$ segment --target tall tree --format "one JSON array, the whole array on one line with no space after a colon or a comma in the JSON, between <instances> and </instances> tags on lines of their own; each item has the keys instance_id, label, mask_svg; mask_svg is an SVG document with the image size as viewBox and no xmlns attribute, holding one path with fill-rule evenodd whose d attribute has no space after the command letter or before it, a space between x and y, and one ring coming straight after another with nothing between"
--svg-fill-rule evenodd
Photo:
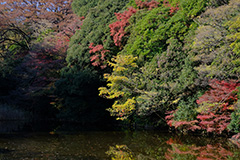
<instances>
[{"instance_id":1,"label":"tall tree","mask_svg":"<svg viewBox=\"0 0 240 160\"><path fill-rule=\"evenodd\" d=\"M118 49L114 44L113 40L111 39L109 25L115 18L115 12L119 12L126 4L129 0L120 1L110 0L90 1L89 7L86 2L87 12L84 10L81 14L81 6L79 9L74 5L85 4L85 1L77 0L72 4L75 11L79 15L83 14L85 17L81 29L76 32L72 38L71 38L66 60L68 66L62 70L62 79L56 82L57 93L59 97L59 106L61 106L60 114L61 118L68 119L72 118L64 113L71 112L69 113L75 112L75 118L85 123L96 122L99 118L103 118L106 114L105 110L109 102L105 103L103 98L98 97L98 89L103 83L102 76L103 70L95 63L91 61L90 57L94 60L108 59L110 56L108 55L117 53ZM95 7L91 8L91 4L97 4ZM99 62L103 69L105 64ZM97 59L97 56L102 56L102 57ZM97 65L93 67L92 63ZM111 49L111 53L107 51ZM106 72L107 68L104 69ZM97 54L96 56L92 54ZM86 117L87 114L89 118Z\"/></svg>"},{"instance_id":2,"label":"tall tree","mask_svg":"<svg viewBox=\"0 0 240 160\"><path fill-rule=\"evenodd\" d=\"M34 110L38 107L38 111L44 110L47 111L47 108L43 109L42 106L50 106L51 98L48 97L50 93L49 90L53 85L53 83L59 78L59 70L65 65L64 60L66 56L66 52L70 38L80 27L82 23L82 19L75 15L72 10L71 7L72 0L52 0L48 1L44 0L36 0L28 1L22 0L12 1L0 0L0 18L1 22L0 26L1 32L1 37L0 44L1 48L0 53L4 56L1 60L5 62L12 62L12 60L7 61L6 56L12 56L12 59L16 59L21 62L12 67L12 72L15 76L15 78L18 82L18 86L12 91L10 96L16 96L24 95L24 98L16 99L18 105L24 104L30 110ZM6 68L12 66L11 63L6 64ZM21 53L21 59L18 58ZM25 104L23 100L26 100Z\"/></svg>"},{"instance_id":3,"label":"tall tree","mask_svg":"<svg viewBox=\"0 0 240 160\"><path fill-rule=\"evenodd\" d=\"M115 27L115 31L119 28L125 30L120 33L124 33L125 39L121 50L111 64L113 68L112 72L106 77L108 84L104 87L99 88L101 95L109 99L114 98L115 102L110 111L114 115L119 119L125 119L134 116L142 116L151 117L158 116L157 121L162 121L166 110L170 110L177 107L181 99L185 100L187 96L191 95L191 86L193 85L196 75L191 65L187 52L184 48L184 42L189 33L196 29L196 24L192 19L198 16L205 9L207 2L202 0L201 1L193 0L189 1L179 0L177 1L164 1L162 4L155 1L148 2L136 1L135 5L138 11L129 18L127 12L117 14L118 21L120 21L119 15L128 20L128 27ZM119 35L118 32L113 32ZM112 23L115 25L118 23ZM114 44L119 45L119 43Z\"/></svg>"}]
</instances>

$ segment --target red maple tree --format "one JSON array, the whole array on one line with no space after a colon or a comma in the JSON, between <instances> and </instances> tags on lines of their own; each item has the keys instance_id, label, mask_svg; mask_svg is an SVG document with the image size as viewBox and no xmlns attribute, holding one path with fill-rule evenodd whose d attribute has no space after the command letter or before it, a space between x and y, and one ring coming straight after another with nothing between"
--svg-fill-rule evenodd
<instances>
[{"instance_id":1,"label":"red maple tree","mask_svg":"<svg viewBox=\"0 0 240 160\"><path fill-rule=\"evenodd\" d=\"M131 16L138 11L135 8L131 7L129 8L127 9L129 10L122 12L124 13L115 13L116 16L118 21L115 22L109 25L111 34L112 37L113 35L113 38L115 45L120 47L122 42L123 37L127 34L125 31L125 29L128 25L129 27L129 21L128 21Z\"/></svg>"},{"instance_id":2,"label":"red maple tree","mask_svg":"<svg viewBox=\"0 0 240 160\"><path fill-rule=\"evenodd\" d=\"M104 49L103 45L98 45L94 46L93 47L94 43L90 43L90 44L89 48L92 49L88 52L91 54L95 54L90 57L90 61L91 61L93 66L100 66L102 70L103 69L106 68L107 64L106 63L106 58L105 60L106 54L106 53L111 51Z\"/></svg>"},{"instance_id":3,"label":"red maple tree","mask_svg":"<svg viewBox=\"0 0 240 160\"><path fill-rule=\"evenodd\" d=\"M141 9L147 8L148 10L152 10L154 8L158 7L158 6L160 3L154 0L150 1L151 2L146 1L144 2L139 0L135 0L135 2L138 8Z\"/></svg>"},{"instance_id":4,"label":"red maple tree","mask_svg":"<svg viewBox=\"0 0 240 160\"><path fill-rule=\"evenodd\" d=\"M174 114L175 114L177 110L166 113L168 114L165 118L169 126L173 126L176 128L183 128L187 130L191 130L193 131L197 129L204 130L215 133L220 134L224 131L227 130L227 127L231 120L231 114L234 110L234 103L235 105L238 99L236 92L237 91L240 84L238 81L234 80L224 81L225 80L220 81L215 79L209 81L209 83L210 89L207 91L196 101L198 105L202 108L198 115L196 116L197 120L189 121L175 121L174 118Z\"/></svg>"},{"instance_id":5,"label":"red maple tree","mask_svg":"<svg viewBox=\"0 0 240 160\"><path fill-rule=\"evenodd\" d=\"M128 10L123 12L124 13L115 13L117 20L117 21L109 25L111 34L112 37L113 35L113 38L115 45L121 47L123 38L128 34L125 32L125 28L130 25L129 21L130 17L138 11L142 9L146 8L149 10L153 9L154 8L158 7L159 3L159 2L153 0L149 2L145 2L138 0L137 0L134 2L138 5L136 6L140 9L136 9L132 7L128 8Z\"/></svg>"}]
</instances>

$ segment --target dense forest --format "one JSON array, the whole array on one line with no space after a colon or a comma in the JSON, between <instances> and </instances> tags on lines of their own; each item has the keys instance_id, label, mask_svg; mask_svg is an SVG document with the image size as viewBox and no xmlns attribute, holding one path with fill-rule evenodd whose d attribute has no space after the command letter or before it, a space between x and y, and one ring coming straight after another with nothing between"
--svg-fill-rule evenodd
<instances>
[{"instance_id":1,"label":"dense forest","mask_svg":"<svg viewBox=\"0 0 240 160\"><path fill-rule=\"evenodd\" d=\"M240 93L239 89L240 59L240 0L154 0L150 1L130 0L43 0L34 0L30 1L20 0L0 0L0 115L2 120L27 118L40 119L55 119L76 122L86 125L92 124L121 123L126 125L151 126L161 129L167 127L184 132L196 132L212 134L236 134L240 132Z\"/></svg>"}]
</instances>

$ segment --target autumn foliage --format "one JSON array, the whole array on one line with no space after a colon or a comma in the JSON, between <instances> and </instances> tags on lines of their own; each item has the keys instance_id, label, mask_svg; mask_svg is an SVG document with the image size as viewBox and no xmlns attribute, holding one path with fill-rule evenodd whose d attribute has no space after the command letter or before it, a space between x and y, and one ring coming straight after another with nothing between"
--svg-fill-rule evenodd
<instances>
[{"instance_id":1,"label":"autumn foliage","mask_svg":"<svg viewBox=\"0 0 240 160\"><path fill-rule=\"evenodd\" d=\"M202 130L206 130L207 132L211 132L215 133L220 134L225 130L227 129L228 124L229 124L231 119L230 117L230 113L213 114L215 113L212 112L210 112L206 114L200 114L196 117L199 119L199 126L200 126Z\"/></svg>"},{"instance_id":2,"label":"autumn foliage","mask_svg":"<svg viewBox=\"0 0 240 160\"><path fill-rule=\"evenodd\" d=\"M170 127L174 127L179 129L182 130L189 130L194 131L198 129L202 129L197 125L198 123L198 121L197 120L189 121L181 120L183 121L178 121L174 120L174 114L175 114L177 110L173 111L172 111L165 113L168 115L165 118L165 119L167 122L167 123Z\"/></svg>"},{"instance_id":3,"label":"autumn foliage","mask_svg":"<svg viewBox=\"0 0 240 160\"><path fill-rule=\"evenodd\" d=\"M128 33L125 31L126 27L130 25L129 20L133 14L134 14L140 9L145 9L146 7L149 11L150 10L159 6L159 2L153 0L150 2L145 2L137 0L136 1L137 6L139 9L136 9L132 7L129 7L127 10L122 13L115 13L117 20L116 22L109 24L110 32L112 34L109 34L113 37L114 43L115 45L121 48L122 48L126 41L124 41L124 37L127 37ZM103 64L105 60L105 53L110 51L103 49L103 45L96 45L94 48L92 43L91 42L89 48L92 49L88 52L92 54L98 52L100 53L98 54L96 54L90 57L91 61L93 66L100 66L102 69L106 67L106 64L103 65Z\"/></svg>"},{"instance_id":4,"label":"autumn foliage","mask_svg":"<svg viewBox=\"0 0 240 160\"><path fill-rule=\"evenodd\" d=\"M118 21L115 22L109 25L111 34L112 37L113 35L113 38L115 45L120 47L122 42L123 37L128 33L125 32L125 28L129 25L129 21L128 21L131 16L135 13L137 12L137 10L131 7L132 8L128 8L128 10L123 12L124 13L115 13L116 16Z\"/></svg>"},{"instance_id":5,"label":"autumn foliage","mask_svg":"<svg viewBox=\"0 0 240 160\"><path fill-rule=\"evenodd\" d=\"M110 104L103 106L109 111L111 115L123 120L129 119L137 122L138 118L155 125L168 125L184 131L200 131L219 134L227 132L239 133L240 124L239 93L240 62L239 57L239 26L240 4L239 0L213 0L209 1L201 0L124 0L120 1L108 0L101 1L97 0L88 1L84 0L30 0L0 0L0 80L11 75L17 85L5 93L28 96L28 104L34 108L35 97L49 97L47 104L58 104L59 99L59 106L66 109L60 111L66 117L78 110L83 115L88 112L90 107L94 113L96 106L89 107L85 104L92 104L92 97ZM112 101L108 102L97 95L97 88L99 88L99 95Z\"/></svg>"},{"instance_id":6,"label":"autumn foliage","mask_svg":"<svg viewBox=\"0 0 240 160\"><path fill-rule=\"evenodd\" d=\"M200 106L199 110L200 114L196 117L200 120L199 125L202 129L207 130L207 132L215 132L219 134L220 134L225 130L226 130L229 123L230 123L231 117L230 119L231 113L234 109L234 105L237 101L238 99L236 94L237 88L240 84L238 81L231 80L228 82L223 80L221 81L214 79L212 80L211 80L209 84L211 88L209 91L208 91L197 100L197 102Z\"/></svg>"},{"instance_id":7,"label":"autumn foliage","mask_svg":"<svg viewBox=\"0 0 240 160\"><path fill-rule=\"evenodd\" d=\"M169 11L169 15L172 15L179 10L179 7L177 3L175 6L173 6L168 2L170 1L164 0L163 3L163 4L165 7L169 7L170 9Z\"/></svg>"},{"instance_id":8,"label":"autumn foliage","mask_svg":"<svg viewBox=\"0 0 240 160\"><path fill-rule=\"evenodd\" d=\"M165 151L165 159L169 160L176 159L180 159L178 158L185 159L194 159L198 160L217 159L228 159L228 157L231 157L235 154L223 147L220 143L214 145L208 144L203 146L189 145L184 144L179 140L170 138L166 143L172 147L170 148L168 148L166 153Z\"/></svg>"},{"instance_id":9,"label":"autumn foliage","mask_svg":"<svg viewBox=\"0 0 240 160\"><path fill-rule=\"evenodd\" d=\"M167 120L168 125L173 126L176 128L179 128L193 131L198 129L199 130L205 130L209 132L220 134L225 130L227 130L227 126L228 126L231 120L231 114L234 110L234 103L235 105L238 99L236 94L237 88L240 84L238 81L232 80L228 81L228 82L223 80L221 81L214 79L209 82L210 89L207 91L196 101L199 106L196 110L198 111L198 116L197 114L196 120L190 121L175 121L174 118L175 111L168 112L169 115L164 118Z\"/></svg>"},{"instance_id":10,"label":"autumn foliage","mask_svg":"<svg viewBox=\"0 0 240 160\"><path fill-rule=\"evenodd\" d=\"M223 81L225 80L220 81L215 79L212 80L210 80L209 85L211 89L208 91L203 95L196 101L199 105L203 105L207 103L211 103L211 104L215 103L219 103L222 108L223 106L223 110L231 109L229 108L232 107L232 104L237 101L237 97L236 93L232 92L237 90L237 89L240 85L237 80Z\"/></svg>"},{"instance_id":11,"label":"autumn foliage","mask_svg":"<svg viewBox=\"0 0 240 160\"><path fill-rule=\"evenodd\" d=\"M141 9L147 8L148 10L152 10L154 8L158 7L159 3L160 2L158 2L154 0L153 0L149 2L147 1L143 2L145 1L135 0L135 2L138 8Z\"/></svg>"},{"instance_id":12,"label":"autumn foliage","mask_svg":"<svg viewBox=\"0 0 240 160\"><path fill-rule=\"evenodd\" d=\"M90 61L91 61L93 66L100 66L102 70L103 69L107 67L105 66L107 66L105 56L106 58L106 53L110 51L105 49L104 48L102 45L98 45L94 46L93 42L92 44L91 42L89 47L90 49L89 53L91 54L95 54L90 57Z\"/></svg>"},{"instance_id":13,"label":"autumn foliage","mask_svg":"<svg viewBox=\"0 0 240 160\"><path fill-rule=\"evenodd\" d=\"M11 73L17 81L17 85L11 93L16 97L22 96L21 101L15 100L12 102L28 110L33 110L36 112L51 112L50 104L54 97L53 90L54 83L60 78L60 71L65 65L65 59L70 39L81 26L82 24L83 17L79 17L73 13L71 6L72 0L51 0L47 1L43 0L33 0L29 1L21 0L0 0L0 54L5 57L0 59L2 64L11 62L15 65ZM37 108L37 106L41 106L41 109ZM6 67L10 69L10 65ZM42 98L45 100L40 100Z\"/></svg>"},{"instance_id":14,"label":"autumn foliage","mask_svg":"<svg viewBox=\"0 0 240 160\"><path fill-rule=\"evenodd\" d=\"M132 7L131 7L126 11L125 11L122 13L115 13L116 17L118 21L115 22L109 25L111 34L112 37L113 35L113 38L115 45L121 47L122 43L123 37L127 35L126 31L125 33L125 28L130 25L129 20L130 17L138 11L138 10ZM140 10L141 9L148 8L146 9L151 10L154 8L158 7L159 3L159 2L153 0L150 2L145 2L138 0L136 0L137 8L138 6Z\"/></svg>"}]
</instances>

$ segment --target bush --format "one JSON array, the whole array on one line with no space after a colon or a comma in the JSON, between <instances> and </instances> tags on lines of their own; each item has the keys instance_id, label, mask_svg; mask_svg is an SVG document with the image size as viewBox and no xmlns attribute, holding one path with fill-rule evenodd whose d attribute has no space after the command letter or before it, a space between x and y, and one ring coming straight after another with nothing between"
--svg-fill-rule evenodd
<instances>
[{"instance_id":1,"label":"bush","mask_svg":"<svg viewBox=\"0 0 240 160\"><path fill-rule=\"evenodd\" d=\"M227 126L229 130L236 133L240 133L240 108L239 108L235 109L235 110L231 115L231 120L229 125ZM239 103L240 102L236 103L239 104Z\"/></svg>"}]
</instances>

